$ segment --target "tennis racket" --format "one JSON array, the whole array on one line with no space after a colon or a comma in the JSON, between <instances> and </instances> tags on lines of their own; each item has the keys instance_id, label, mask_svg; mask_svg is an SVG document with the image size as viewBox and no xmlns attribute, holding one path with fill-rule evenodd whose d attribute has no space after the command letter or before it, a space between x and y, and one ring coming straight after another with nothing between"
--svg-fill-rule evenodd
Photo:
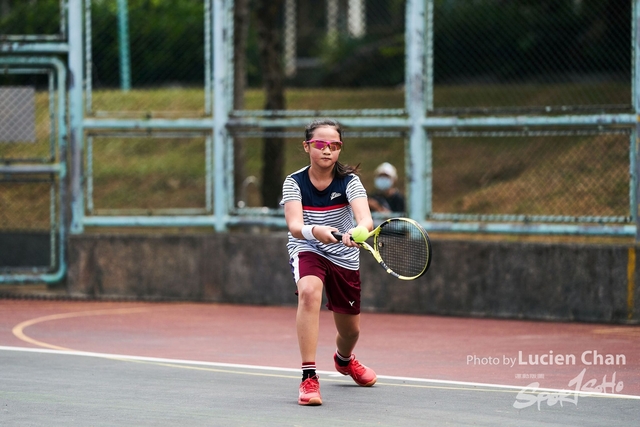
<instances>
[{"instance_id":1,"label":"tennis racket","mask_svg":"<svg viewBox=\"0 0 640 427\"><path fill-rule=\"evenodd\" d=\"M368 234L367 240L373 237L373 245L369 245L366 241L358 244L363 248L370 252L376 260L389 274L402 280L414 280L425 274L430 265L432 252L430 239L425 229L414 220L406 218L393 218L386 220ZM333 236L339 240L343 237L341 233L333 232Z\"/></svg>"}]
</instances>

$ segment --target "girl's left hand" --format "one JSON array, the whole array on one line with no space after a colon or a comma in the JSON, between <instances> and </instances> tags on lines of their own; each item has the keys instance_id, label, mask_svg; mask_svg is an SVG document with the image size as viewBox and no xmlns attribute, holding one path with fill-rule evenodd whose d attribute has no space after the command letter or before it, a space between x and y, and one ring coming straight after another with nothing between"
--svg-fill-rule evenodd
<instances>
[{"instance_id":1,"label":"girl's left hand","mask_svg":"<svg viewBox=\"0 0 640 427\"><path fill-rule=\"evenodd\" d=\"M352 247L357 247L360 245L351 239L352 233L354 229L353 228L348 231L348 232L343 234L342 238L342 242L345 246Z\"/></svg>"}]
</instances>

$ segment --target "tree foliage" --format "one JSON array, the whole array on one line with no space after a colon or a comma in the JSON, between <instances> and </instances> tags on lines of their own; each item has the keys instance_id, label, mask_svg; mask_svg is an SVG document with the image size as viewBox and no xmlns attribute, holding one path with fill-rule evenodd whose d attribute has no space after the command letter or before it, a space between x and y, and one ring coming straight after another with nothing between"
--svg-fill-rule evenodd
<instances>
[{"instance_id":1,"label":"tree foliage","mask_svg":"<svg viewBox=\"0 0 640 427\"><path fill-rule=\"evenodd\" d=\"M631 0L436 0L434 12L434 58L436 82L467 79L490 74L503 80L542 78L546 76L607 73L629 74L631 59ZM402 84L404 77L404 2L399 0L380 0L367 2L367 35L354 39L344 32L330 43L326 38L326 21L323 10L304 0L298 0L298 56L317 59L317 65L285 81L288 86L391 86ZM203 41L204 33L204 0L128 0L133 85L150 85L175 81L185 84L199 84L203 81L204 60ZM118 87L119 73L103 71L116 68L119 61L117 0L93 0L92 5L92 41L95 85ZM60 29L60 0L0 0L0 34L58 34ZM265 76L260 53L260 37L255 20L260 16L255 14L248 32L245 66L250 86L263 86ZM274 21L274 31L282 34L284 21L281 17ZM252 0L249 7L255 12L259 2Z\"/></svg>"}]
</instances>

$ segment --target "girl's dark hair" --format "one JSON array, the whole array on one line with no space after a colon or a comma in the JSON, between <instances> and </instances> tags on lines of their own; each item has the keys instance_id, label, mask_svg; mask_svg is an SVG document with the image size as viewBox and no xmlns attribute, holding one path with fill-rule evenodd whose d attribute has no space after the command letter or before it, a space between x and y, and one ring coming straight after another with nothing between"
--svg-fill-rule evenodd
<instances>
[{"instance_id":1,"label":"girl's dark hair","mask_svg":"<svg viewBox=\"0 0 640 427\"><path fill-rule=\"evenodd\" d=\"M340 124L336 120L325 118L323 119L317 119L308 124L305 130L305 141L311 140L316 129L320 127L333 127L338 133L342 141L342 129ZM343 164L338 161L335 165L334 171L337 177L343 177L352 173L357 175L359 172L360 164L353 166Z\"/></svg>"}]
</instances>

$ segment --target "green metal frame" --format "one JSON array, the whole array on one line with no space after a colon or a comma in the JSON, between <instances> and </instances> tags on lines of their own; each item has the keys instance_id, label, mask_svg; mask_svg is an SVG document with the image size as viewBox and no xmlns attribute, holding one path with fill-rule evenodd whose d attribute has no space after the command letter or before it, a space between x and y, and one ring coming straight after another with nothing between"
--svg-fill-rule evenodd
<instances>
[{"instance_id":1,"label":"green metal frame","mask_svg":"<svg viewBox=\"0 0 640 427\"><path fill-rule=\"evenodd\" d=\"M355 132L377 134L399 133L406 135L406 175L408 179L408 216L424 225L430 231L465 232L634 236L640 242L640 228L638 212L640 166L637 139L640 134L640 36L640 0L632 0L632 114L526 115L433 116L433 19L434 0L408 0L406 4L406 44L405 107L400 109L249 111L232 111L233 71L233 0L205 0L205 118L192 118L137 120L90 117L92 109L91 74L85 73L87 62L91 60L91 0L60 0L63 7L60 36L9 36L0 41L0 65L25 68L48 68L54 70L58 84L58 124L57 135L61 159L65 159L69 148L69 162L27 167L33 173L45 171L57 174L61 183L66 180L68 166L70 190L60 186L59 193L61 206L70 206L71 217L65 218L65 209L60 210L60 243L58 270L53 274L0 276L0 283L35 281L56 282L67 272L63 252L67 234L81 234L87 226L140 227L205 226L223 233L229 226L249 225L286 228L282 210L256 209L236 209L233 205L233 135L254 131L263 132L276 128L303 128L311 117L318 115L339 117L344 126ZM612 132L621 129L629 134L629 183L630 215L626 217L606 217L520 216L510 215L474 216L434 213L432 205L432 155L431 138L446 133L461 136L475 132L505 132L522 133L524 128L532 132L574 132L591 129ZM90 138L92 134L138 132L142 131L155 135L197 133L206 134L207 214L195 215L185 210L174 215L144 216L126 215L113 216L85 215L87 203L84 184L92 170L83 170L85 155L90 154ZM122 33L121 47L126 58L126 34ZM121 12L125 13L126 1L120 0ZM66 64L57 57L62 55L69 55ZM68 88L68 108L64 90ZM15 171L18 166L2 166Z\"/></svg>"},{"instance_id":2,"label":"green metal frame","mask_svg":"<svg viewBox=\"0 0 640 427\"><path fill-rule=\"evenodd\" d=\"M232 74L230 67L233 50L232 40L224 35L233 33L233 0L211 0L211 28L204 32L213 38L212 46L213 68L212 82L214 116L200 119L174 119L129 120L84 118L82 125L85 130L94 131L211 131L213 136L213 169L214 203L212 216L81 216L81 209L72 209L78 216L76 223L83 224L73 232L81 232L83 226L211 226L223 232L228 226L250 224L285 227L282 211L257 209L233 209L232 164L233 143L230 133L240 133L249 129L269 130L275 128L305 127L310 116L321 115L339 117L343 125L353 130L402 131L409 135L406 148L408 187L408 215L429 229L447 232L471 232L549 234L635 235L637 228L637 168L635 142L637 114L598 114L550 116L536 115L459 117L455 116L428 116L427 112L433 109L433 0L408 0L406 7L406 60L405 109L338 110L314 111L303 110L269 111L262 110L232 111ZM432 155L431 138L439 132L465 132L470 129L479 129L521 132L524 128L534 131L549 129L572 131L588 128L610 130L623 128L631 131L630 168L631 225L628 217L590 217L493 215L489 216L434 213L432 209ZM633 89L635 95L638 76L637 43L634 37ZM634 35L638 30L638 0L634 0ZM639 112L639 102L634 94L634 109ZM575 224L582 221L591 222L595 225ZM534 224L528 220L550 223Z\"/></svg>"},{"instance_id":3,"label":"green metal frame","mask_svg":"<svg viewBox=\"0 0 640 427\"><path fill-rule=\"evenodd\" d=\"M67 75L65 64L57 58L38 57L0 56L0 66L6 67L9 72L13 68L18 72L27 72L40 73L47 69L55 75L57 105L49 104L55 110L50 113L50 117L53 121L52 130L57 135L51 137L57 141L58 153L58 161L55 163L55 149L52 144L50 154L52 163L44 164L20 164L0 166L0 174L33 174L38 175L44 173L58 175L57 201L55 195L55 189L51 188L50 194L51 218L51 263L52 271L48 272L35 271L29 274L0 274L0 284L7 283L22 283L37 282L54 283L58 282L66 275L67 267L65 254L67 230L66 223L65 206L67 206L67 193L65 184L67 173L66 161L67 151L66 99L65 84ZM55 250L55 241L56 229L58 233L57 250ZM50 93L54 82L49 78ZM56 201L59 207L56 221ZM57 264L57 269L53 269Z\"/></svg>"}]
</instances>

